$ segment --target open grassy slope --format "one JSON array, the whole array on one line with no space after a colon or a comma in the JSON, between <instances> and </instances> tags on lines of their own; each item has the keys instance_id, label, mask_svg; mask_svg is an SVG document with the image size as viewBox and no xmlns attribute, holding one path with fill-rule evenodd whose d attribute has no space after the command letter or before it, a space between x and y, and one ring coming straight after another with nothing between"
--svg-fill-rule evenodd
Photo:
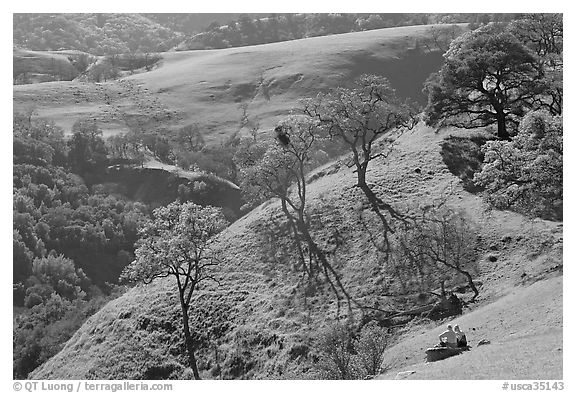
<instances>
[{"instance_id":1,"label":"open grassy slope","mask_svg":"<svg viewBox=\"0 0 576 393\"><path fill-rule=\"evenodd\" d=\"M269 128L296 106L298 99L311 96L326 88L343 85L362 73L375 73L387 76L400 95L423 101L422 84L429 74L439 68L442 59L439 53L424 54L413 50L416 40L425 36L430 26L411 26L304 39L256 46L213 50L162 53L162 66L150 72L132 75L121 80L96 84L79 82L52 82L14 87L14 108L18 110L34 107L39 116L51 119L68 131L78 118L88 116L98 118L106 134L127 130L124 119L151 118L151 128L174 128L197 122L205 131L208 142L225 138L237 130L242 114L241 105L246 105L252 124L259 122L262 130Z\"/></svg>"},{"instance_id":2,"label":"open grassy slope","mask_svg":"<svg viewBox=\"0 0 576 393\"><path fill-rule=\"evenodd\" d=\"M79 56L83 52L75 51L47 52L48 51L34 51L18 49L13 49L13 76L25 74L28 83L52 81L61 79L64 80L71 80L77 76L78 72L71 63L68 57L74 57Z\"/></svg>"},{"instance_id":3,"label":"open grassy slope","mask_svg":"<svg viewBox=\"0 0 576 393\"><path fill-rule=\"evenodd\" d=\"M413 204L423 208L440 199L446 199L448 205L463 209L478 226L487 248L477 262L478 280L482 282L479 301L458 320L465 329L477 328L469 337L474 344L480 337L492 340L493 344L447 362L474 357L474 365L491 362L493 357L501 358L497 343L504 341L499 332L514 338L518 356L524 352L542 371L537 378L556 379L561 368L561 357L555 353L544 357L536 355L542 347L561 348L561 316L560 278L538 282L562 270L562 224L530 219L510 212L488 212L479 197L465 191L460 182L447 168L440 155L440 143L450 130L437 133L421 124L401 137L396 150L386 159L377 159L368 173L369 180L381 195L397 204ZM219 246L225 257L221 286L213 293L201 292L194 312L194 326L201 331L215 327L216 347L201 350L199 367L205 378L304 378L311 376L309 359L314 356L310 338L337 315L334 298L330 292L309 292L306 303L297 284L300 273L292 269L293 257L284 249L289 243L282 233L281 213L277 202L271 200L233 224L219 236ZM88 320L57 355L31 374L31 378L85 379L144 378L181 378L187 374L181 341L178 308L172 282L164 279L146 287L138 287L110 303ZM399 284L386 271L363 228L360 216L369 214L364 197L354 188L355 174L340 161L316 170L309 194L315 239L325 250L331 250L331 261L342 274L344 284L355 297L368 304L379 303L382 308L400 309L405 306L403 298L390 298L385 295ZM422 361L422 348L435 344L440 324L416 321L396 334L398 344L389 350L387 361L397 370L408 369ZM514 377L487 369L481 378ZM439 373L419 371L415 377L441 378ZM527 286L537 282L527 289L514 289L518 285ZM549 335L542 335L545 328L553 329Z\"/></svg>"},{"instance_id":4,"label":"open grassy slope","mask_svg":"<svg viewBox=\"0 0 576 393\"><path fill-rule=\"evenodd\" d=\"M407 379L548 379L559 380L563 379L562 366L563 347L562 330L562 276L556 276L526 287L522 286L512 289L509 294L492 303L450 321L464 328L472 350L455 357L432 363L425 363L425 350L446 327L442 326L432 329L428 327L412 328L408 336L387 351L385 363L392 368L379 378L383 379L396 378L399 372ZM488 339L492 344L479 347L475 347L481 339ZM405 371L415 371L411 375Z\"/></svg>"}]
</instances>

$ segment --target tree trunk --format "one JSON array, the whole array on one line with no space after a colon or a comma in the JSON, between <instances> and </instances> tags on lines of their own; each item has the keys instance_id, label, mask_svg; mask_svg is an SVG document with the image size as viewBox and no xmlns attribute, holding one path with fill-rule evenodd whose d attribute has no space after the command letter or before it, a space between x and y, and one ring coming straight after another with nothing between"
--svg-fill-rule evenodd
<instances>
[{"instance_id":1,"label":"tree trunk","mask_svg":"<svg viewBox=\"0 0 576 393\"><path fill-rule=\"evenodd\" d=\"M455 270L466 277L468 284L470 288L474 293L474 295L470 302L474 302L477 297L479 296L479 292L473 281L472 275L468 272L469 271L464 270L458 266L454 265L451 264L441 260L442 259L435 259L438 260L436 261L441 263L445 266L451 269Z\"/></svg>"},{"instance_id":2,"label":"tree trunk","mask_svg":"<svg viewBox=\"0 0 576 393\"><path fill-rule=\"evenodd\" d=\"M509 134L506 128L506 116L503 110L498 108L497 110L496 108L496 113L498 129L498 136L500 140L504 140L508 141L511 139Z\"/></svg>"},{"instance_id":3,"label":"tree trunk","mask_svg":"<svg viewBox=\"0 0 576 393\"><path fill-rule=\"evenodd\" d=\"M440 284L441 288L441 298L444 299L446 298L445 283L444 279L443 281L442 279Z\"/></svg>"},{"instance_id":4,"label":"tree trunk","mask_svg":"<svg viewBox=\"0 0 576 393\"><path fill-rule=\"evenodd\" d=\"M391 217L405 222L405 217L394 209L392 206L382 200L369 186L366 181L367 164L357 164L357 182L356 186L362 190L369 201L371 208L379 217L383 225L385 230L391 233L394 233L388 221L383 215L382 210L387 211L391 216Z\"/></svg>"},{"instance_id":5,"label":"tree trunk","mask_svg":"<svg viewBox=\"0 0 576 393\"><path fill-rule=\"evenodd\" d=\"M358 182L358 187L363 191L369 202L372 209L376 214L380 220L383 226L385 233L394 233L388 221L382 213L381 208L382 208L390 212L393 217L397 214L392 207L382 201L372 190L365 181L365 174L362 178L362 182L361 184L359 175Z\"/></svg>"},{"instance_id":6,"label":"tree trunk","mask_svg":"<svg viewBox=\"0 0 576 393\"><path fill-rule=\"evenodd\" d=\"M472 277L467 271L463 271L462 269L461 273L465 275L468 281L469 286L474 293L474 295L472 299L471 298L471 302L474 302L477 297L478 297L479 293L479 292L473 281Z\"/></svg>"},{"instance_id":7,"label":"tree trunk","mask_svg":"<svg viewBox=\"0 0 576 393\"><path fill-rule=\"evenodd\" d=\"M364 188L368 188L368 186L366 182L366 172L367 168L365 168L359 164L356 165L357 173L357 186L362 189L364 190Z\"/></svg>"},{"instance_id":8,"label":"tree trunk","mask_svg":"<svg viewBox=\"0 0 576 393\"><path fill-rule=\"evenodd\" d=\"M186 307L182 298L183 294L181 294L181 304L183 319L183 325L185 340L186 347L188 355L190 366L192 369L195 380L200 380L200 378L195 356L194 351L194 347L192 338L190 333L189 324L189 320L188 311Z\"/></svg>"}]
</instances>

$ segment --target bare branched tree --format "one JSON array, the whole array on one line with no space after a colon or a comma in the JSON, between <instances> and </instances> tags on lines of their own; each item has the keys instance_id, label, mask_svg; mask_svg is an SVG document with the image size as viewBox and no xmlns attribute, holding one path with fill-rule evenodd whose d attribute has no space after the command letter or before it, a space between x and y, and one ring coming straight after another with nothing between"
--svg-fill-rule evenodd
<instances>
[{"instance_id":1,"label":"bare branched tree","mask_svg":"<svg viewBox=\"0 0 576 393\"><path fill-rule=\"evenodd\" d=\"M339 323L320 331L317 347L321 359L316 366L322 378L333 379L360 379L373 378L383 371L384 354L388 344L388 333L385 328L380 328L374 321L363 327L360 333L356 334L350 327Z\"/></svg>"},{"instance_id":2,"label":"bare branched tree","mask_svg":"<svg viewBox=\"0 0 576 393\"><path fill-rule=\"evenodd\" d=\"M438 26L431 26L427 31L427 36L420 43L430 52L439 51L443 53L447 51L451 42L466 31L463 28L457 25L440 25Z\"/></svg>"},{"instance_id":3,"label":"bare branched tree","mask_svg":"<svg viewBox=\"0 0 576 393\"><path fill-rule=\"evenodd\" d=\"M270 146L260 159L251 154L242 155L238 163L241 168L243 190L262 199L276 197L280 200L282 210L288 222L295 244L300 267L308 278L316 280L320 274L326 279L336 296L339 310L341 300L345 299L350 309L352 303L357 303L349 294L342 283L339 274L329 261L325 251L320 248L312 236L310 229L310 224L307 214L307 193L306 174L313 164L312 156L319 137L317 121L307 116L291 116L281 122L275 129L276 137L276 143Z\"/></svg>"},{"instance_id":4,"label":"bare branched tree","mask_svg":"<svg viewBox=\"0 0 576 393\"><path fill-rule=\"evenodd\" d=\"M398 235L398 254L404 269L408 269L409 273L420 278L420 284L425 288L435 285L441 289L439 297L445 297L445 282L456 282L459 275L463 277L474 294L471 301L475 300L479 292L473 280L474 265L478 257L479 253L477 246L477 233L464 214L451 210L447 206L424 213L413 222L411 226Z\"/></svg>"},{"instance_id":5,"label":"bare branched tree","mask_svg":"<svg viewBox=\"0 0 576 393\"><path fill-rule=\"evenodd\" d=\"M342 142L348 147L352 154L352 164L357 175L357 182L356 187L360 188L367 198L373 211L379 218L383 226L384 235L387 241L387 233L394 233L386 213L393 219L405 220L403 215L377 195L367 182L367 171L370 163L377 158L387 156L389 149L379 153L374 153L376 140L391 143L406 129L412 129L417 123L416 111L407 103L397 98L393 89L386 78L373 75L363 75L355 81L353 88L338 88L326 93L321 93L315 98L304 101L304 113L317 120L319 124L332 138ZM386 241L386 253L390 242Z\"/></svg>"},{"instance_id":6,"label":"bare branched tree","mask_svg":"<svg viewBox=\"0 0 576 393\"><path fill-rule=\"evenodd\" d=\"M365 376L370 377L374 377L383 371L383 363L385 350L387 349L388 343L388 335L385 329L381 328L373 321L363 327L355 346L359 363Z\"/></svg>"},{"instance_id":7,"label":"bare branched tree","mask_svg":"<svg viewBox=\"0 0 576 393\"><path fill-rule=\"evenodd\" d=\"M187 150L192 151L200 151L206 144L203 136L199 126L195 123L183 127L178 130L177 138L176 140L184 146Z\"/></svg>"}]
</instances>

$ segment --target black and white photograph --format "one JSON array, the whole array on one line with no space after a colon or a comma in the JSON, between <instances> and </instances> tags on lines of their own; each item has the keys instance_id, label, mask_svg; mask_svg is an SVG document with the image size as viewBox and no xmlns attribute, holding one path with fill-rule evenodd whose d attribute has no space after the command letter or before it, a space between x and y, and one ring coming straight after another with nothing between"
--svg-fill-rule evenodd
<instances>
[{"instance_id":1,"label":"black and white photograph","mask_svg":"<svg viewBox=\"0 0 576 393\"><path fill-rule=\"evenodd\" d=\"M194 391L194 380L372 380L371 389L395 391L415 380L491 380L491 390L565 390L563 292L563 12L526 13L519 2L515 12L457 13L390 12L194 13L12 13L12 306L12 337L12 391L174 390L167 382L187 380L184 391ZM386 11L384 2L370 9Z\"/></svg>"}]
</instances>

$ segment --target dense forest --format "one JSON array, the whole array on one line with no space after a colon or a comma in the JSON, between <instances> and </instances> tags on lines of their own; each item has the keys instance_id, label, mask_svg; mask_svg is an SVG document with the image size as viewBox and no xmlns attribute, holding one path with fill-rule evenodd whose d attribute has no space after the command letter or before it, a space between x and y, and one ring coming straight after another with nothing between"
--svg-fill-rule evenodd
<instances>
[{"instance_id":1,"label":"dense forest","mask_svg":"<svg viewBox=\"0 0 576 393\"><path fill-rule=\"evenodd\" d=\"M183 35L163 26L144 16L136 14L14 14L14 20L13 41L15 46L32 50L77 50L96 55L107 55L134 52L160 52L167 51L182 39Z\"/></svg>"},{"instance_id":2,"label":"dense forest","mask_svg":"<svg viewBox=\"0 0 576 393\"><path fill-rule=\"evenodd\" d=\"M522 18L521 14L337 14L112 14L14 14L13 45L13 84L25 84L50 81L73 80L104 82L137 72L150 71L156 67L162 58L160 53L168 51L215 49L270 43L311 37L403 26L437 24L451 26L452 33L446 34L447 29L438 29L427 38L418 43L425 49L430 49L431 45L445 51L448 43L443 35L455 38L455 30L463 31L463 26L456 23L466 24L472 29L490 22L505 22ZM49 52L30 54L27 50Z\"/></svg>"},{"instance_id":3,"label":"dense forest","mask_svg":"<svg viewBox=\"0 0 576 393\"><path fill-rule=\"evenodd\" d=\"M121 270L132 258L138 229L150 213L145 204L110 195L86 183L85 178L105 170L108 161L106 146L97 128L79 124L72 138L65 140L62 129L30 115L14 114L13 135L13 208L14 232L13 243L14 255L13 262L14 306L18 307L15 329L15 375L22 377L58 351L60 347L81 324L83 320L120 291L116 288L117 278Z\"/></svg>"},{"instance_id":4,"label":"dense forest","mask_svg":"<svg viewBox=\"0 0 576 393\"><path fill-rule=\"evenodd\" d=\"M261 44L313 37L394 27L419 25L469 23L472 28L491 22L505 22L522 17L520 14L414 14L407 13L384 14L354 14L350 13L342 14L332 13L330 14L274 14L256 17L248 15L243 15L227 24L212 23L206 30L189 38L181 44L177 46L176 50L223 48Z\"/></svg>"},{"instance_id":5,"label":"dense forest","mask_svg":"<svg viewBox=\"0 0 576 393\"><path fill-rule=\"evenodd\" d=\"M13 43L15 47L39 51L78 50L94 55L113 55L133 53L165 52L174 48L178 50L222 48L268 43L302 38L392 27L440 23L444 24L467 23L477 26L493 21L502 22L520 18L522 14L414 14L406 13L384 14L333 14L103 14L14 14Z\"/></svg>"},{"instance_id":6,"label":"dense forest","mask_svg":"<svg viewBox=\"0 0 576 393\"><path fill-rule=\"evenodd\" d=\"M223 206L228 219L234 220L239 214L240 195L231 194L225 182L209 174L214 172L226 175L229 169L225 163L216 164L229 149L224 146L211 150L219 156L211 161L210 149L196 165L207 173L194 182L178 178L163 171L138 169L144 151L165 162L170 162L172 149L180 142L186 147L185 138L191 143L189 133L181 132L172 143L160 135L130 135L104 140L96 122L85 119L74 124L72 137L65 138L63 130L31 113L14 113L13 129L13 285L15 313L15 376L21 378L58 351L84 320L108 301L122 293L123 289L117 286L121 270L134 259L134 245L138 238L138 231L149 218L153 207L176 200ZM141 184L152 181L156 189L143 192ZM224 169L218 170L218 165L223 165Z\"/></svg>"}]
</instances>

